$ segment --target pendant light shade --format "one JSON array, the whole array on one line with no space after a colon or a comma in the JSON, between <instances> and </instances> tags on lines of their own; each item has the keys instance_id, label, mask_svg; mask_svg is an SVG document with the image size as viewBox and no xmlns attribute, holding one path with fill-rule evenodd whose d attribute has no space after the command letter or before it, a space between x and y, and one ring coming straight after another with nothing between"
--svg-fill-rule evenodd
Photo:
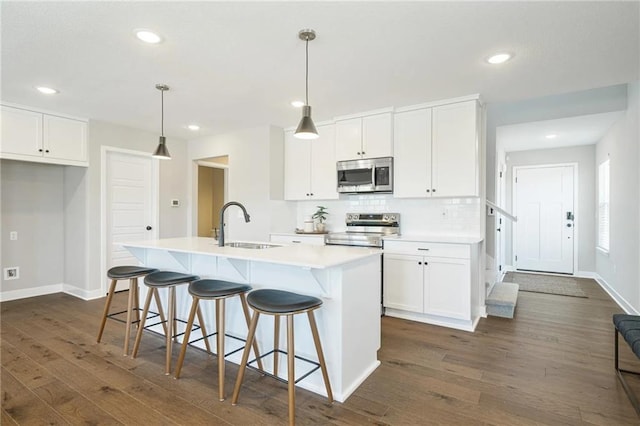
<instances>
[{"instance_id":1,"label":"pendant light shade","mask_svg":"<svg viewBox=\"0 0 640 426\"><path fill-rule=\"evenodd\" d=\"M317 130L311 117L311 108L309 104L308 97L308 43L316 38L316 34L314 30L308 29L304 29L299 31L298 35L301 40L305 41L306 45L305 78L305 104L303 107L301 120L294 134L295 138L306 139L315 139L319 137Z\"/></svg>"},{"instance_id":2,"label":"pendant light shade","mask_svg":"<svg viewBox=\"0 0 640 426\"><path fill-rule=\"evenodd\" d=\"M155 151L152 156L153 158L162 159L171 159L169 152L166 145L166 139L164 135L163 127L164 115L164 101L163 103L164 91L169 91L169 86L161 84L156 84L155 88L161 91L161 135L159 138L159 143Z\"/></svg>"}]
</instances>

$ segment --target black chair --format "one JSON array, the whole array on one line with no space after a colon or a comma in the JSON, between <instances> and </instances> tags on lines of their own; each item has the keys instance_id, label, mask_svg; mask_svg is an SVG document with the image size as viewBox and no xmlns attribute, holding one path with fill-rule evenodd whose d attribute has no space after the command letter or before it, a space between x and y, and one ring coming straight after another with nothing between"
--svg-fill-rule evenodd
<instances>
[{"instance_id":1,"label":"black chair","mask_svg":"<svg viewBox=\"0 0 640 426\"><path fill-rule=\"evenodd\" d=\"M322 304L322 300L315 297L303 295L285 291L268 289L261 289L249 293L247 300L254 312L250 325L247 340L240 365L232 400L233 405L237 404L238 398L249 356L250 346L254 342L257 325L260 314L273 315L275 328L274 349L253 361L272 354L274 355L274 372L271 376L279 379L277 375L278 353L287 354L288 390L289 425L295 424L295 384L319 368L321 369L329 403L334 402L326 366L313 311L319 308ZM295 356L294 345L294 315L307 313L318 358L318 362ZM287 352L282 351L278 348L279 318L284 315L287 319ZM315 368L296 380L294 367L296 357L314 365ZM260 372L270 375L265 372L260 368Z\"/></svg>"},{"instance_id":2,"label":"black chair","mask_svg":"<svg viewBox=\"0 0 640 426\"><path fill-rule=\"evenodd\" d=\"M152 296L159 300L158 289L166 287L169 291L168 312L167 321L162 320L166 325L165 329L166 347L166 353L165 374L169 376L171 369L172 347L172 342L179 334L177 333L176 305L176 286L186 284L199 279L199 276L169 271L158 271L145 276L144 283L149 289L146 299L141 320L136 337L132 354L134 359L137 355L144 327ZM205 340L206 349L210 352L203 319L199 308L198 313L202 335ZM159 304L158 308L161 313L162 309Z\"/></svg>"},{"instance_id":3,"label":"black chair","mask_svg":"<svg viewBox=\"0 0 640 426\"><path fill-rule=\"evenodd\" d=\"M239 296L247 327L250 327L250 321L246 295L251 289L249 285L213 279L204 279L191 282L189 286L189 292L192 296L193 300L189 316L180 354L177 363L175 373L175 379L179 378L189 340L190 333L198 310L200 300L215 300L216 304L216 329L217 343L216 350L217 354L219 391L219 400L224 401L225 356L230 355L242 349L242 347L225 354L225 336L233 338L237 340L243 340L233 336L227 336L225 333L225 303L227 298ZM254 341L253 346L256 357L259 357L258 344ZM262 370L262 364L260 363L260 367Z\"/></svg>"},{"instance_id":4,"label":"black chair","mask_svg":"<svg viewBox=\"0 0 640 426\"><path fill-rule=\"evenodd\" d=\"M139 314L138 279L139 278L156 271L158 269L136 266L118 266L110 268L107 272L107 275L111 280L97 338L97 342L100 343L105 327L107 319L112 319L126 324L124 346L124 356L128 356L131 327L132 323L139 323L140 319ZM117 280L129 279L128 300L128 305L125 311L110 313L110 309L117 282ZM126 322L116 317L126 312ZM135 311L136 319L134 322L132 316Z\"/></svg>"}]
</instances>

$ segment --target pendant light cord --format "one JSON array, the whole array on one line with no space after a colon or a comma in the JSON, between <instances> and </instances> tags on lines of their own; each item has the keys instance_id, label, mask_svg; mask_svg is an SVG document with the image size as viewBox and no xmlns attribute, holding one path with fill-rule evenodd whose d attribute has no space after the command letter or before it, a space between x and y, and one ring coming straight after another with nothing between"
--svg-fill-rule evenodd
<instances>
[{"instance_id":1,"label":"pendant light cord","mask_svg":"<svg viewBox=\"0 0 640 426\"><path fill-rule=\"evenodd\" d=\"M307 107L309 105L308 98L308 49L308 45L309 39L307 35L306 40L306 62L305 66L306 70L305 75L305 85L306 99L306 103Z\"/></svg>"},{"instance_id":2,"label":"pendant light cord","mask_svg":"<svg viewBox=\"0 0 640 426\"><path fill-rule=\"evenodd\" d=\"M163 127L163 122L164 112L163 103L164 89L161 89L161 136L164 136Z\"/></svg>"}]
</instances>

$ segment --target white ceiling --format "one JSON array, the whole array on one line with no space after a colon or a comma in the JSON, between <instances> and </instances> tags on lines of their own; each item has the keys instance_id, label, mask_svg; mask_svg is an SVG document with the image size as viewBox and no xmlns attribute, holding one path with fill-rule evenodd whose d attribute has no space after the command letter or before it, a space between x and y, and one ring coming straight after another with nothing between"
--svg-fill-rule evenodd
<instances>
[{"instance_id":1,"label":"white ceiling","mask_svg":"<svg viewBox=\"0 0 640 426\"><path fill-rule=\"evenodd\" d=\"M296 35L301 28L315 28L318 38L310 43L310 103L316 123L340 115L392 106L399 106L478 93L488 102L508 102L629 82L639 80L640 24L639 2L285 2L1 2L2 100L158 132L160 125L160 95L154 84L167 83L172 89L165 94L165 132L168 136L189 139L197 136L184 127L193 122L202 125L199 135L215 134L260 125L296 126L300 112L288 103L304 96L304 44ZM132 36L135 28L151 28L166 38L160 45L145 45ZM483 61L489 54L506 49L516 57L502 66L490 66ZM34 85L48 85L61 90L59 94L47 97L32 90Z\"/></svg>"},{"instance_id":2,"label":"white ceiling","mask_svg":"<svg viewBox=\"0 0 640 426\"><path fill-rule=\"evenodd\" d=\"M623 113L618 111L598 114L593 114L561 119L549 120L502 126L496 128L496 144L498 148L503 148L505 152L530 150L535 149L547 149L571 146L596 144L604 135L607 131ZM555 138L548 138L547 135L555 135Z\"/></svg>"}]
</instances>

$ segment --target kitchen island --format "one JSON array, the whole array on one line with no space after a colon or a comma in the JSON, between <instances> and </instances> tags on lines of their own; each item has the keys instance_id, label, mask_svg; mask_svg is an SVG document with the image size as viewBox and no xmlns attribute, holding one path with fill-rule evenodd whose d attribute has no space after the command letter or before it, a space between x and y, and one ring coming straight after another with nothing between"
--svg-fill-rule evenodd
<instances>
[{"instance_id":1,"label":"kitchen island","mask_svg":"<svg viewBox=\"0 0 640 426\"><path fill-rule=\"evenodd\" d=\"M255 289L268 288L285 290L320 297L324 304L315 313L334 397L338 401L343 402L380 364L377 358L380 339L381 250L367 248L300 245L276 245L266 248L219 247L213 238L188 237L119 243L139 259L142 265L172 271L196 274L203 278L211 278L250 284ZM306 316L295 316L295 333L296 355L314 360L317 356ZM247 330L238 298L230 298L227 305L226 331L228 335L246 338ZM273 349L273 318L264 315L259 324L257 335L261 353L265 353ZM177 318L187 319L191 301L186 284L177 288ZM322 395L326 394L319 369L297 384L301 387ZM215 330L215 303L204 301L201 305L208 331ZM296 362L296 376L299 377L311 368L303 362ZM286 357L280 357L279 372L282 377L286 377ZM242 350L227 357L227 360L239 364ZM227 339L226 344L229 350L243 344L233 339ZM272 357L266 357L263 361L267 370L271 369ZM280 342L286 342L286 327L281 327ZM146 294L146 286L140 285L141 297ZM164 307L167 295L162 294ZM204 347L203 342L197 342L197 346ZM185 362L189 362L188 352Z\"/></svg>"}]
</instances>

